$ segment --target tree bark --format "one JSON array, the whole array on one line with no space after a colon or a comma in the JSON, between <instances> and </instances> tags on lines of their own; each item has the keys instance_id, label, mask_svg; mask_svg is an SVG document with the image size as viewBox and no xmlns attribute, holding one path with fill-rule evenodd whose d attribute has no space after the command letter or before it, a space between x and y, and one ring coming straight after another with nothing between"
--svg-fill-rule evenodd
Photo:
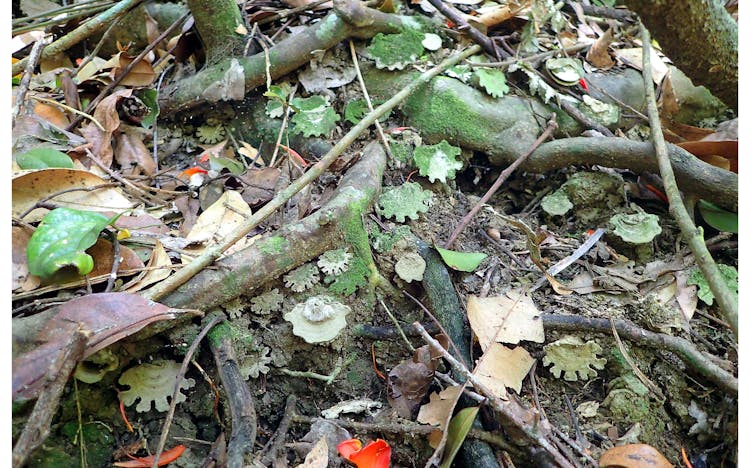
<instances>
[{"instance_id":1,"label":"tree bark","mask_svg":"<svg viewBox=\"0 0 754 468\"><path fill-rule=\"evenodd\" d=\"M626 5L640 16L642 21L663 49L664 54L696 84L705 86L717 97L734 110L738 108L738 25L724 7L723 2L715 0L626 0Z\"/></svg>"},{"instance_id":2,"label":"tree bark","mask_svg":"<svg viewBox=\"0 0 754 468\"><path fill-rule=\"evenodd\" d=\"M212 64L217 62L226 57L238 55L242 52L244 43L244 35L235 31L237 27L244 24L238 7L235 0L188 0L187 4L193 15L198 33L204 45L207 58L207 63Z\"/></svg>"}]
</instances>

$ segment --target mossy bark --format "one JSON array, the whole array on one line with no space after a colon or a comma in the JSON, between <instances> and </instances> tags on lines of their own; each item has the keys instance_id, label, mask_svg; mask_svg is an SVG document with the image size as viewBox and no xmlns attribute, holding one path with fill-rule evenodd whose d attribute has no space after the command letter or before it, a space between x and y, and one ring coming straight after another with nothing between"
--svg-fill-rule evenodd
<instances>
[{"instance_id":1,"label":"mossy bark","mask_svg":"<svg viewBox=\"0 0 754 468\"><path fill-rule=\"evenodd\" d=\"M246 93L265 83L268 62L270 76L273 80L296 70L310 61L314 50L326 50L351 37L358 38L370 38L379 32L392 33L400 31L407 17L391 14L387 14L367 8L361 3L349 0L335 0L335 10L319 22L302 32L282 40L269 50L269 55L260 53L250 57L232 56L224 57L213 66L207 67L194 75L172 84L167 91L161 94L160 104L161 112L166 115L216 101L207 91L216 83L221 82L235 60L243 70L243 84Z\"/></svg>"},{"instance_id":2,"label":"mossy bark","mask_svg":"<svg viewBox=\"0 0 754 468\"><path fill-rule=\"evenodd\" d=\"M167 304L182 304L201 309L207 309L224 303L248 292L323 253L343 244L348 236L348 221L355 216L354 207L369 207L379 191L386 159L384 151L376 142L366 148L362 157L347 173L333 198L317 212L264 237L248 247L218 262L218 269L205 269L160 302ZM281 238L287 241L287 247L281 252Z\"/></svg>"},{"instance_id":3,"label":"mossy bark","mask_svg":"<svg viewBox=\"0 0 754 468\"><path fill-rule=\"evenodd\" d=\"M695 84L704 86L735 111L738 107L738 26L720 1L676 0L626 0L627 6L637 13L665 53Z\"/></svg>"},{"instance_id":4,"label":"mossy bark","mask_svg":"<svg viewBox=\"0 0 754 468\"><path fill-rule=\"evenodd\" d=\"M235 31L243 22L237 3L233 0L187 0L188 6L192 13L198 33L205 48L206 57L209 64L216 63L226 57L238 55L242 52L244 43L244 35Z\"/></svg>"}]
</instances>

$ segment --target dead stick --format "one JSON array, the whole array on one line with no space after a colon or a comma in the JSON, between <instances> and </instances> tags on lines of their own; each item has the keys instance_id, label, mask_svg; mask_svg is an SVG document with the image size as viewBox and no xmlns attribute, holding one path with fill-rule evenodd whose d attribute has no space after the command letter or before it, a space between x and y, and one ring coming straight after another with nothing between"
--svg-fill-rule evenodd
<instances>
[{"instance_id":1,"label":"dead stick","mask_svg":"<svg viewBox=\"0 0 754 468\"><path fill-rule=\"evenodd\" d=\"M159 464L159 459L165 445L177 403L177 398L181 388L181 384L193 356L201 341L208 332L224 317L220 315L216 315L201 331L195 339L186 353L176 379L169 409L164 423L159 441L158 446L155 452L152 468L158 468Z\"/></svg>"},{"instance_id":2,"label":"dead stick","mask_svg":"<svg viewBox=\"0 0 754 468\"><path fill-rule=\"evenodd\" d=\"M650 54L650 36L644 25L639 23L643 48L643 73L645 88L645 98L647 106L647 113L650 123L651 135L664 188L669 199L669 211L680 228L683 238L691 249L699 267L708 283L716 301L725 319L731 327L737 339L738 336L738 297L730 291L720 271L705 244L702 230L697 228L686 210L679 191L662 132L658 109L655 101L654 86L651 75Z\"/></svg>"},{"instance_id":3,"label":"dead stick","mask_svg":"<svg viewBox=\"0 0 754 468\"><path fill-rule=\"evenodd\" d=\"M534 151L558 128L555 114L553 114L548 122L547 126L541 135L531 146L525 154L521 156L505 169L500 174L495 182L471 210L461 221L452 233L445 245L445 249L450 249L457 237L468 224L487 201L491 198L518 166L525 162Z\"/></svg>"},{"instance_id":4,"label":"dead stick","mask_svg":"<svg viewBox=\"0 0 754 468\"><path fill-rule=\"evenodd\" d=\"M442 355L454 369L463 374L479 393L486 397L491 408L501 419L500 421L507 430L509 436L521 443L525 441L528 445L533 443L543 448L557 465L563 467L573 467L572 463L566 459L548 439L546 433L550 427L546 421L541 420L536 424L532 424L528 421L537 419L532 417L531 411L525 408L512 399L504 402L499 398L485 385L464 365L458 361L436 340L429 335L419 322L414 322L413 327L422 337L427 344L436 352Z\"/></svg>"}]
</instances>

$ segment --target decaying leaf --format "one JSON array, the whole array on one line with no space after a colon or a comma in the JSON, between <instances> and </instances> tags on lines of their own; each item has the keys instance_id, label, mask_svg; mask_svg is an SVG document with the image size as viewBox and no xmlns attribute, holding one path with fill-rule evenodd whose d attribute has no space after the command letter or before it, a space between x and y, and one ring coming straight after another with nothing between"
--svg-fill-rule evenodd
<instances>
[{"instance_id":1,"label":"decaying leaf","mask_svg":"<svg viewBox=\"0 0 754 468\"><path fill-rule=\"evenodd\" d=\"M522 340L526 340L540 343L544 342L544 330L540 312L530 297L521 291L510 291L504 296L481 298L471 295L468 300L467 308L470 325L476 335L483 352L494 342L516 344Z\"/></svg>"},{"instance_id":2,"label":"decaying leaf","mask_svg":"<svg viewBox=\"0 0 754 468\"><path fill-rule=\"evenodd\" d=\"M217 243L223 239L243 222L247 217L251 216L251 209L238 192L230 190L222 194L220 198L201 214L186 238L193 242L204 244L200 246L186 248L187 253L198 255L209 246ZM249 244L245 237L228 249L224 254L227 255ZM186 255L182 255L182 263L188 263L193 259Z\"/></svg>"},{"instance_id":3,"label":"decaying leaf","mask_svg":"<svg viewBox=\"0 0 754 468\"><path fill-rule=\"evenodd\" d=\"M522 347L511 349L499 343L493 343L485 353L480 364L475 368L475 373L480 380L501 399L508 399L506 387L513 389L516 393L520 393L522 382L536 360Z\"/></svg>"},{"instance_id":4,"label":"decaying leaf","mask_svg":"<svg viewBox=\"0 0 754 468\"><path fill-rule=\"evenodd\" d=\"M430 348L426 345L416 349L412 358L404 361L393 368L388 375L388 400L390 404L397 412L400 417L407 418L412 418L415 410L425 396L434 375L435 366Z\"/></svg>"},{"instance_id":5,"label":"decaying leaf","mask_svg":"<svg viewBox=\"0 0 754 468\"><path fill-rule=\"evenodd\" d=\"M124 196L119 188L111 187L104 187L91 190L92 187L107 185L107 181L91 172L73 169L51 168L32 171L23 171L15 175L12 182L12 215L18 217L42 199L57 193L78 188L83 190L61 193L50 200L57 206L99 212L121 212L132 207L132 203ZM34 222L40 220L48 210L37 207L22 219L27 222Z\"/></svg>"},{"instance_id":6,"label":"decaying leaf","mask_svg":"<svg viewBox=\"0 0 754 468\"><path fill-rule=\"evenodd\" d=\"M430 401L426 404L421 406L417 418L417 422L443 427L447 420L448 414L452 411L458 394L461 390L461 386L450 386L440 392L441 393L433 392L430 396Z\"/></svg>"}]
</instances>

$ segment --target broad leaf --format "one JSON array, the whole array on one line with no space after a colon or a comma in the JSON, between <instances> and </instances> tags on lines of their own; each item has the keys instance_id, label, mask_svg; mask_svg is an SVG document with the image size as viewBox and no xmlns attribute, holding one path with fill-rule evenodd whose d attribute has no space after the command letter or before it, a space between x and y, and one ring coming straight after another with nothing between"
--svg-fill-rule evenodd
<instances>
[{"instance_id":1,"label":"broad leaf","mask_svg":"<svg viewBox=\"0 0 754 468\"><path fill-rule=\"evenodd\" d=\"M466 272L474 271L487 256L487 254L476 252L467 253L448 250L438 247L436 247L444 262L450 267L455 270Z\"/></svg>"},{"instance_id":2,"label":"broad leaf","mask_svg":"<svg viewBox=\"0 0 754 468\"><path fill-rule=\"evenodd\" d=\"M27 247L27 254L30 273L45 278L49 278L60 269L66 266L75 266L81 275L87 275L94 267L92 256L85 253L86 249L95 244L100 232L109 224L110 219L100 213L81 211L69 208L56 208L45 216L31 238Z\"/></svg>"},{"instance_id":3,"label":"broad leaf","mask_svg":"<svg viewBox=\"0 0 754 468\"><path fill-rule=\"evenodd\" d=\"M448 433L445 456L440 468L450 468L452 462L464 441L478 413L479 407L469 407L461 410L452 418L447 429Z\"/></svg>"},{"instance_id":4,"label":"broad leaf","mask_svg":"<svg viewBox=\"0 0 754 468\"><path fill-rule=\"evenodd\" d=\"M67 154L52 148L36 148L19 155L16 157L16 161L21 169L34 169L57 168L73 168L73 163L71 159Z\"/></svg>"},{"instance_id":5,"label":"broad leaf","mask_svg":"<svg viewBox=\"0 0 754 468\"><path fill-rule=\"evenodd\" d=\"M702 218L711 226L717 230L725 232L738 233L738 215L734 213L725 210L711 203L704 200L699 200L698 205Z\"/></svg>"}]
</instances>

